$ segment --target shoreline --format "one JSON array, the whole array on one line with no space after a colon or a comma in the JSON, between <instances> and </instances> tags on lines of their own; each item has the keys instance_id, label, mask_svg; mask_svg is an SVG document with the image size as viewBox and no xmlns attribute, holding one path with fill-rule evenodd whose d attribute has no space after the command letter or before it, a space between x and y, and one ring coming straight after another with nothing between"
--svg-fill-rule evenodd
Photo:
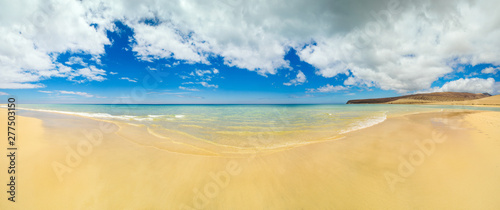
<instances>
[{"instance_id":1,"label":"shoreline","mask_svg":"<svg viewBox=\"0 0 500 210\"><path fill-rule=\"evenodd\" d=\"M495 197L500 191L500 181L496 178L500 173L500 158L496 151L500 148L499 137L500 113L488 111L459 110L441 111L388 117L385 121L370 127L347 133L341 140L323 141L267 153L258 151L236 155L195 155L174 152L178 149L188 149L165 141L156 142L156 146L167 150L134 144L152 140L134 130L128 130L127 136L120 136L118 128L111 125L103 130L102 121L76 116L69 116L58 119L43 119L19 117L20 146L19 201L15 205L6 204L9 209L31 209L91 208L102 209L116 208L187 209L260 209L264 208L283 209L297 208L312 209L339 208L343 209L376 208L382 209L421 208L490 208L500 205ZM80 155L80 163L68 164L67 157L72 154ZM71 171L59 171L59 180L53 163L59 163ZM401 173L399 167L409 165L413 168L412 173ZM31 194L41 195L29 203L25 200ZM84 150L81 142L90 142L91 149ZM424 154L422 161L417 161L412 154ZM4 115L5 109L1 109L0 114ZM0 178L6 180L3 172ZM2 158L1 167L5 164Z\"/></svg>"},{"instance_id":2,"label":"shoreline","mask_svg":"<svg viewBox=\"0 0 500 210\"><path fill-rule=\"evenodd\" d=\"M500 105L490 104L492 105L476 104L478 105L470 104L452 104L434 103L384 103L384 105L423 105L440 106L438 105L445 106L459 106L476 107L487 107L496 108L500 108ZM369 105L375 105L373 104L366 104Z\"/></svg>"},{"instance_id":3,"label":"shoreline","mask_svg":"<svg viewBox=\"0 0 500 210\"><path fill-rule=\"evenodd\" d=\"M116 131L131 130L148 134L159 139L168 139L174 144L179 144L207 152L206 154L216 154L213 152L221 152L221 148L225 148L230 149L227 151L223 150L222 154L229 154L252 153L256 151L263 152L271 152L271 153L317 143L339 140L345 138L349 133L363 130L384 122L389 119L396 117L402 117L407 115L440 112L444 111L442 110L414 111L406 113L395 113L388 115L386 111L384 115L384 119L367 125L348 127L339 131L336 135L329 137L310 141L296 142L285 142L281 144L277 144L266 146L261 146L243 147L218 143L207 140L194 137L197 142L190 141L192 144L176 141L154 132L147 125L134 123L135 122L129 118L130 122L125 122L114 119L105 119L97 117L92 117L92 115L107 114L105 113L97 113L77 112L50 110L23 108L18 108L18 110L24 110L41 113L49 113L49 114L66 116L91 120L102 123L109 123L118 127ZM110 118L120 118L121 116L116 116L110 115ZM366 122L368 119L358 121L358 123ZM128 140L139 145L141 144L132 140ZM117 134L124 137L124 134L119 133ZM204 148L198 147L196 146L202 146L205 144ZM0 110L6 110L2 107ZM452 110L456 112L461 110ZM161 150L158 146L157 148Z\"/></svg>"},{"instance_id":4,"label":"shoreline","mask_svg":"<svg viewBox=\"0 0 500 210\"><path fill-rule=\"evenodd\" d=\"M440 109L421 111L415 111L404 113L400 113L384 114L384 119L379 122L371 123L367 126L353 127L347 127L335 135L330 137L310 141L294 142L284 142L280 144L275 144L267 146L259 146L253 145L249 147L244 147L232 145L228 145L194 137L194 139L186 139L181 138L178 140L169 138L163 135L158 134L151 130L151 128L143 124L136 124L132 122L124 122L114 119L106 119L88 116L100 113L75 112L51 110L42 110L26 108L17 108L20 110L58 115L72 117L76 119L80 118L96 122L100 124L107 123L117 127L115 133L119 136L128 141L142 146L153 147L159 150L165 150L182 154L217 156L231 155L234 157L238 157L242 155L251 154L256 152L261 153L273 153L304 146L332 141L337 141L346 138L350 133L357 132L361 132L366 129L375 126L393 118L404 117L409 115L439 113L444 111ZM162 142L160 145L155 142L152 144L146 144L133 140L141 137L129 138L131 136L137 136L137 133L147 134L152 141L168 140L171 143ZM460 112L467 111L467 109L445 110L451 112ZM362 120L357 123L365 122L367 120ZM0 110L7 110L1 107ZM127 132L119 132L126 130ZM38 120L38 118L32 118ZM133 132L128 132L130 130Z\"/></svg>"}]
</instances>

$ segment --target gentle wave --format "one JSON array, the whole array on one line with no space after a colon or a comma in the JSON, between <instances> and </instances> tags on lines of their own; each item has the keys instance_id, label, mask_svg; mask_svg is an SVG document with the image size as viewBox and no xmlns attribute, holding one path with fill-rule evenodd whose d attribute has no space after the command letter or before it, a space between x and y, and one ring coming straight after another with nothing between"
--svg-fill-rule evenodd
<instances>
[{"instance_id":1,"label":"gentle wave","mask_svg":"<svg viewBox=\"0 0 500 210\"><path fill-rule=\"evenodd\" d=\"M146 117L137 116L129 115L113 115L106 113L96 113L80 112L60 111L52 110L40 109L18 108L18 109L34 111L38 111L45 112L63 114L73 115L92 118L107 119L112 119L125 120L132 121L130 120L139 121L152 121L158 118L160 118L165 116L167 115L149 115Z\"/></svg>"},{"instance_id":2,"label":"gentle wave","mask_svg":"<svg viewBox=\"0 0 500 210\"><path fill-rule=\"evenodd\" d=\"M105 119L112 119L128 121L135 121L139 122L146 121L154 121L157 119L166 120L168 121L185 118L185 115L149 115L145 116L123 115L112 115L108 113L100 113L80 112L62 111L42 109L18 108L19 109L34 111L40 111L44 112L64 114L73 115L92 118ZM387 116L387 111L381 116L371 117L367 119L359 121L350 125L349 128L341 130L338 134L343 134L354 131L373 126L382 122L386 120ZM331 112L327 114L332 115Z\"/></svg>"},{"instance_id":3,"label":"gentle wave","mask_svg":"<svg viewBox=\"0 0 500 210\"><path fill-rule=\"evenodd\" d=\"M343 134L350 132L366 128L376 125L383 122L387 119L387 112L381 116L377 116L371 117L367 119L360 121L351 125L350 128L342 130L338 133Z\"/></svg>"}]
</instances>

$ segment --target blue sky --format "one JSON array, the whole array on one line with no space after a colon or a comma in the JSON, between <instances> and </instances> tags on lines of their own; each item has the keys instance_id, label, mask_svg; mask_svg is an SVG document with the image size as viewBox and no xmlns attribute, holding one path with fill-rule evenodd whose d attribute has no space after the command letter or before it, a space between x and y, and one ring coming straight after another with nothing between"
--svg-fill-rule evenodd
<instances>
[{"instance_id":1,"label":"blue sky","mask_svg":"<svg viewBox=\"0 0 500 210\"><path fill-rule=\"evenodd\" d=\"M100 68L106 71L105 81L74 81L63 78L54 77L42 81L44 88L30 89L20 89L4 90L13 95L19 95L21 100L27 103L125 103L129 102L136 103L243 103L248 104L259 103L342 103L354 97L375 97L390 96L398 94L394 91L382 91L376 88L359 88L354 86L348 89L334 92L310 92L309 89L314 89L327 85L342 86L347 76L342 74L332 78L326 78L315 74L316 68L300 60L293 48L288 51L285 58L290 64L290 68L279 69L277 74L263 76L254 71L228 66L218 57L209 57L210 64L196 64L187 63L183 60L169 59L156 60L153 62L138 60L136 53L131 51L130 46L133 42L130 38L133 32L127 27L117 22L120 27L118 31L108 33L108 38L114 43L105 47L105 52L100 59ZM90 65L97 65L89 55L74 53L65 53L58 56L58 61L65 64L72 58L81 58L84 64L74 64L69 66L76 69L86 67ZM296 78L299 69L306 76L307 81L299 85L283 85ZM82 95L70 94L59 91L87 93L93 97ZM205 82L210 85L215 85L218 87L205 87L199 82ZM201 76L195 73L211 71ZM214 75L213 70L217 69L218 73Z\"/></svg>"},{"instance_id":2,"label":"blue sky","mask_svg":"<svg viewBox=\"0 0 500 210\"><path fill-rule=\"evenodd\" d=\"M310 18L286 12L272 4L261 6L269 9L263 14L241 1L221 2L229 9L216 5L204 5L220 11L220 17L216 17L201 5L187 7L175 4L157 7L158 2L133 5L126 1L115 1L110 5L73 2L56 7L38 1L28 10L45 18L45 22L28 18L16 18L17 13L9 12L9 8L22 3L2 3L6 14L0 17L6 24L0 25L0 29L4 31L2 59L0 97L15 95L20 103L122 103L203 104L345 103L348 99L386 97L421 92L450 91L498 94L499 88L498 39L491 35L500 33L496 28L466 26L474 15L488 16L482 4L470 5L463 2L452 3L443 9L453 10L466 7L470 8L453 19L442 17L417 18L422 12L433 13L426 6L401 4L395 9L385 0L373 5L338 6L354 14L365 10L374 17L355 17L328 6L328 2L316 2L314 6L304 8L299 0L290 6L289 12L302 9L319 15ZM459 27L443 28L445 21L464 23ZM475 37L478 31L483 32L484 37ZM376 14L390 14L382 19ZM331 20L333 14L341 18Z\"/></svg>"}]
</instances>

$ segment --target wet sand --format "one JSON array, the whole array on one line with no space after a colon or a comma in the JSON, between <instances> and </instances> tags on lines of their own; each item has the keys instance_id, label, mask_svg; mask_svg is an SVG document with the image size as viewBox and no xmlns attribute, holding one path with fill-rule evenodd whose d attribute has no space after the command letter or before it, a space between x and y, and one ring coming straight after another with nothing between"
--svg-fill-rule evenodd
<instances>
[{"instance_id":1,"label":"wet sand","mask_svg":"<svg viewBox=\"0 0 500 210\"><path fill-rule=\"evenodd\" d=\"M36 118L18 117L18 184L15 204L7 202L7 193L0 193L0 209L496 209L500 208L500 177L500 113L483 111L445 111L392 117L377 125L345 134L343 138L292 147L275 149L249 148L241 149L197 142L181 142L175 138L159 139L145 132L145 128L123 125L71 116L41 114ZM1 158L0 167L4 169L0 176L4 183L8 180L6 158ZM6 126L1 126L0 130L1 136L6 136ZM0 109L0 116L6 116L6 109ZM6 125L6 117L1 117L0 124ZM6 143L1 143L0 150L6 151Z\"/></svg>"}]
</instances>

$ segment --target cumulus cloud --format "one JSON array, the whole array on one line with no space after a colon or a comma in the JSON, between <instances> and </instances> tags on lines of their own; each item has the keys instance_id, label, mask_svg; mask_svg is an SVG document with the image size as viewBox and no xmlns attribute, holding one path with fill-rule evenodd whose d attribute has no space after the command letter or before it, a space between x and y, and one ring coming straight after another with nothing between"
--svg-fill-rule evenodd
<instances>
[{"instance_id":1,"label":"cumulus cloud","mask_svg":"<svg viewBox=\"0 0 500 210\"><path fill-rule=\"evenodd\" d=\"M456 80L445 83L442 87L432 89L432 92L458 92L479 93L496 93L499 91L498 86L498 81L497 84L493 78L484 79L478 78L463 78Z\"/></svg>"},{"instance_id":2,"label":"cumulus cloud","mask_svg":"<svg viewBox=\"0 0 500 210\"><path fill-rule=\"evenodd\" d=\"M490 64L500 66L500 28L498 24L500 18L494 0L467 0L451 1L363 0L354 2L325 0L311 1L300 0L255 2L251 1L169 1L149 0L145 1L115 0L63 1L21 0L2 3L0 13L0 88L31 88L44 87L39 82L45 79L58 76L69 77L57 61L57 56L64 52L89 54L96 58L104 53L104 46L111 44L105 32L115 30L114 22L118 20L133 30L131 49L140 60L149 61L164 59L180 60L184 63L192 64L197 63L210 64L210 58L221 58L225 65L257 72L262 75L276 74L279 69L291 68L284 55L294 48L301 60L315 66L317 75L329 78L342 74L349 74L349 78L345 85L363 84L401 92L429 89L434 81L453 72L460 65ZM105 74L98 75L84 81L103 81ZM69 60L67 65L81 62Z\"/></svg>"},{"instance_id":3,"label":"cumulus cloud","mask_svg":"<svg viewBox=\"0 0 500 210\"><path fill-rule=\"evenodd\" d=\"M148 25L144 23L135 23L131 25L134 29L134 33L135 43L132 48L133 51L137 52L138 56L143 60L151 61L152 59L167 58L173 58L179 60L184 60L195 63L203 63L208 64L207 58L208 53L204 51L202 40L194 38L187 39L183 38L188 34L183 34L177 31L175 27L170 24L162 24L155 26Z\"/></svg>"},{"instance_id":4,"label":"cumulus cloud","mask_svg":"<svg viewBox=\"0 0 500 210\"><path fill-rule=\"evenodd\" d=\"M293 79L286 83L283 83L284 85L289 86L293 85L295 86L303 84L305 81L306 83L306 77L303 73L303 72L299 70L297 74L295 79Z\"/></svg>"},{"instance_id":5,"label":"cumulus cloud","mask_svg":"<svg viewBox=\"0 0 500 210\"><path fill-rule=\"evenodd\" d=\"M196 75L197 75L201 77L206 74L212 74L212 71L210 70L197 70L195 71Z\"/></svg>"},{"instance_id":6,"label":"cumulus cloud","mask_svg":"<svg viewBox=\"0 0 500 210\"><path fill-rule=\"evenodd\" d=\"M107 79L103 77L107 74L104 70L96 68L95 66L91 66L91 67L79 69L71 73L68 74L71 75L67 78L70 80L79 82L92 81L103 81ZM82 78L80 79L77 78Z\"/></svg>"},{"instance_id":7,"label":"cumulus cloud","mask_svg":"<svg viewBox=\"0 0 500 210\"><path fill-rule=\"evenodd\" d=\"M78 65L85 66L86 64L81 57L77 57L73 56L69 58L67 62L65 62L65 64L70 65Z\"/></svg>"},{"instance_id":8,"label":"cumulus cloud","mask_svg":"<svg viewBox=\"0 0 500 210\"><path fill-rule=\"evenodd\" d=\"M210 88L218 88L218 85L209 84L206 82L200 82L198 83L205 87Z\"/></svg>"},{"instance_id":9,"label":"cumulus cloud","mask_svg":"<svg viewBox=\"0 0 500 210\"><path fill-rule=\"evenodd\" d=\"M490 67L483 69L481 72L481 73L486 74L496 74L500 69L500 67L492 68L494 67Z\"/></svg>"},{"instance_id":10,"label":"cumulus cloud","mask_svg":"<svg viewBox=\"0 0 500 210\"><path fill-rule=\"evenodd\" d=\"M211 81L219 72L219 70L215 68L210 69L212 70L204 70L196 69L196 70L189 73L189 75L179 75L180 78L183 79L193 78L197 80L198 82L199 80L206 81Z\"/></svg>"},{"instance_id":11,"label":"cumulus cloud","mask_svg":"<svg viewBox=\"0 0 500 210\"><path fill-rule=\"evenodd\" d=\"M351 71L354 78L385 90L394 90L405 92L430 88L431 84L439 78L452 72L456 65L485 63L498 64L500 55L499 44L500 28L493 26L500 18L491 6L494 1L489 0L467 1L433 1L427 0L415 2L390 0L346 2L321 0L312 2L295 0L291 1L275 1L258 4L250 1L238 1L232 4L224 4L224 1L211 1L155 2L154 7L138 2L132 4L117 0L102 5L109 5L110 10L106 13L111 17L127 17L127 24L134 29L136 42L134 49L142 59L176 58L190 62L207 63L209 55L220 56L227 65L258 72L263 75L274 74L281 68L290 68L284 56L290 48L296 49L300 58L318 69L317 74L326 77L331 77ZM154 24L147 24L142 21L145 17L157 20Z\"/></svg>"},{"instance_id":12,"label":"cumulus cloud","mask_svg":"<svg viewBox=\"0 0 500 210\"><path fill-rule=\"evenodd\" d=\"M352 77L348 77L344 82L344 85L349 86L353 86L370 87L374 86L374 83L372 81L368 80L361 79L357 77L351 76Z\"/></svg>"},{"instance_id":13,"label":"cumulus cloud","mask_svg":"<svg viewBox=\"0 0 500 210\"><path fill-rule=\"evenodd\" d=\"M120 1L84 2L84 4L100 15L95 15L96 19L100 19L102 23L110 23L109 19L121 19L126 16L126 24L134 30L135 45L133 49L142 60L149 60L167 58L174 58L192 62L207 63L207 56L220 56L227 65L259 72L261 75L274 74L281 68L288 68L289 64L283 57L291 47L299 47L316 36L331 35L338 31L343 32L347 30L369 18L362 15L373 9L382 8L378 2L368 1L364 2L365 8L358 8L358 4L343 4L326 0L313 2L299 1L291 1L255 2L240 1L228 3L224 1L154 1L136 2ZM143 19L154 20L148 22Z\"/></svg>"},{"instance_id":14,"label":"cumulus cloud","mask_svg":"<svg viewBox=\"0 0 500 210\"><path fill-rule=\"evenodd\" d=\"M98 56L104 53L104 45L110 44L105 32L107 29L99 26L93 27L87 16L88 10L79 1L70 1L56 0L52 1L32 0L22 0L18 1L2 2L0 8L0 50L0 88L37 88L45 86L36 82L55 76L71 76L67 74L61 74L58 64L55 60L60 53L71 52L83 53Z\"/></svg>"},{"instance_id":15,"label":"cumulus cloud","mask_svg":"<svg viewBox=\"0 0 500 210\"><path fill-rule=\"evenodd\" d=\"M308 89L307 93L308 92L312 93L316 92L325 93L332 92L336 92L342 90L346 90L347 88L343 86L337 85L339 86L335 86L328 84L327 85L320 87L316 89Z\"/></svg>"},{"instance_id":16,"label":"cumulus cloud","mask_svg":"<svg viewBox=\"0 0 500 210\"><path fill-rule=\"evenodd\" d=\"M373 10L374 19L365 23L360 28L351 31L345 35L329 37L316 40L317 44L307 46L299 51L299 56L304 60L319 69L317 73L325 77L332 77L350 70L356 78L373 82L377 86L385 90L396 90L400 92L404 92L429 88L433 81L453 71L453 68L459 64L472 64L489 63L496 64L500 62L496 57L500 55L500 51L497 47L500 43L494 36L500 34L500 29L496 27L477 27L479 25L484 26L484 23L494 23L490 19L500 20L499 16L495 15L491 16L493 11L490 6L491 1L481 1L471 4L467 1L452 2L448 1L442 2L420 1L409 6L401 4L395 9L391 11L389 4L385 10ZM347 82L353 84L352 80Z\"/></svg>"}]
</instances>

